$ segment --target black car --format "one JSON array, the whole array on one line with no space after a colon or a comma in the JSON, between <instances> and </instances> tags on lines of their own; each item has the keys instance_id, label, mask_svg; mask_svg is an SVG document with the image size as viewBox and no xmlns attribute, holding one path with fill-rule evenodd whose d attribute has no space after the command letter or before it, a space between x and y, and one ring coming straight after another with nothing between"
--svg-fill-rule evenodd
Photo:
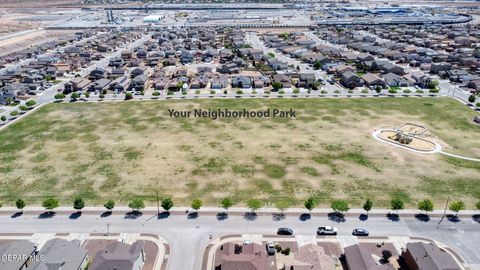
<instances>
[{"instance_id":1,"label":"black car","mask_svg":"<svg viewBox=\"0 0 480 270\"><path fill-rule=\"evenodd\" d=\"M369 234L368 230L359 228L352 230L352 235L357 236L368 236Z\"/></svg>"},{"instance_id":2,"label":"black car","mask_svg":"<svg viewBox=\"0 0 480 270\"><path fill-rule=\"evenodd\" d=\"M293 230L289 228L279 228L277 232L277 235L293 235Z\"/></svg>"}]
</instances>

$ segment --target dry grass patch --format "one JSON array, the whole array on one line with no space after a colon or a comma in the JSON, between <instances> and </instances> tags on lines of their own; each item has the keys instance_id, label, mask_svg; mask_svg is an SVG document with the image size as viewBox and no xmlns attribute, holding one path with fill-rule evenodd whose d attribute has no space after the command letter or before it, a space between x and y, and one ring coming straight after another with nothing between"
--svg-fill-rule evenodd
<instances>
[{"instance_id":1,"label":"dry grass patch","mask_svg":"<svg viewBox=\"0 0 480 270\"><path fill-rule=\"evenodd\" d=\"M124 202L137 195L153 202L157 189L163 196L172 196L177 204L189 205L192 198L200 197L208 205L216 205L222 197L229 196L240 204L253 197L263 198L268 205L273 206L280 201L300 206L305 198L313 195L325 206L333 198L347 198L357 208L366 197L374 199L377 206L387 206L391 197L401 197L411 206L415 206L418 199L429 197L438 203L443 203L445 194L465 200L470 208L480 195L480 164L436 155L422 155L381 143L372 138L371 133L377 128L395 127L404 122L421 123L429 128L428 137L442 142L447 151L475 157L480 153L480 127L471 123L475 112L465 108L456 101L444 98L430 98L386 99L277 99L166 101L58 104L48 105L0 132L0 201L11 204L18 197L26 198L29 203L38 203L46 196L54 194L67 204L76 195L84 196L87 203L100 205L111 198ZM268 108L295 109L299 117L295 119L170 119L167 110L171 108L182 110L195 108L214 109L222 108L259 110Z\"/></svg>"}]
</instances>

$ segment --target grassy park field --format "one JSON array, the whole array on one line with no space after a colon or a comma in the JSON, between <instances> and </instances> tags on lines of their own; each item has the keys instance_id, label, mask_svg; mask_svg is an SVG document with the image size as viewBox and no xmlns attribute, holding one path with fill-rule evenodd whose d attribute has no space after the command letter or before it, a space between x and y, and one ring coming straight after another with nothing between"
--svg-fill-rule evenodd
<instances>
[{"instance_id":1,"label":"grassy park field","mask_svg":"<svg viewBox=\"0 0 480 270\"><path fill-rule=\"evenodd\" d=\"M11 205L18 198L23 198L30 204L39 204L46 196L54 195L60 198L61 203L70 205L73 197L82 196L89 205L102 205L108 198L124 203L138 195L153 204L157 190L162 196L171 196L177 205L189 205L193 198L202 198L207 205L215 205L227 195L240 205L252 197L263 199L270 206L281 200L300 206L305 198L314 195L322 205L328 205L332 199L347 199L353 207L360 207L366 197L373 199L376 207L388 207L391 197L399 197L412 207L420 199L431 198L439 208L449 194L451 198L464 200L470 209L480 196L480 163L461 160L437 154L418 154L377 141L371 135L374 129L395 127L405 122L419 123L428 127L427 137L440 143L447 152L480 158L480 127L472 122L474 112L458 102L447 98L360 98L354 99L254 99L122 102L108 103L64 103L47 105L16 123L0 131L0 202ZM297 118L244 119L170 118L167 110L172 109L183 110L196 108L253 110L271 108L286 110L293 108L297 113Z\"/></svg>"}]
</instances>

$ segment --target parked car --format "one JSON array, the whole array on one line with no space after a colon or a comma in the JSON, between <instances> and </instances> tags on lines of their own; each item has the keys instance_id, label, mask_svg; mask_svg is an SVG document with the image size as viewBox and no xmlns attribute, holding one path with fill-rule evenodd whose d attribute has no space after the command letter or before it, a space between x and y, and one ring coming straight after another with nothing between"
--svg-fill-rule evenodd
<instances>
[{"instance_id":1,"label":"parked car","mask_svg":"<svg viewBox=\"0 0 480 270\"><path fill-rule=\"evenodd\" d=\"M326 226L322 227L318 227L317 230L317 235L337 235L338 229L335 227L329 226Z\"/></svg>"},{"instance_id":2,"label":"parked car","mask_svg":"<svg viewBox=\"0 0 480 270\"><path fill-rule=\"evenodd\" d=\"M279 228L277 232L277 235L293 235L293 230L289 228Z\"/></svg>"},{"instance_id":3,"label":"parked car","mask_svg":"<svg viewBox=\"0 0 480 270\"><path fill-rule=\"evenodd\" d=\"M352 235L357 236L367 236L369 235L369 231L365 229L359 228L357 228L352 231Z\"/></svg>"},{"instance_id":4,"label":"parked car","mask_svg":"<svg viewBox=\"0 0 480 270\"><path fill-rule=\"evenodd\" d=\"M270 255L275 255L276 250L275 247L274 243L272 242L268 242L266 245L267 254Z\"/></svg>"}]
</instances>

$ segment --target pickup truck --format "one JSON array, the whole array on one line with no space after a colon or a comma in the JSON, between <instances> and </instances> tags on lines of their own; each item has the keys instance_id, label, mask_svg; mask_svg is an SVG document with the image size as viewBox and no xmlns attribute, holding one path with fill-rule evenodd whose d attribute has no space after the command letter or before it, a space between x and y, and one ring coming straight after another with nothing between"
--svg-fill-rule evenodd
<instances>
[{"instance_id":1,"label":"pickup truck","mask_svg":"<svg viewBox=\"0 0 480 270\"><path fill-rule=\"evenodd\" d=\"M323 226L325 227L318 227L317 230L317 235L337 235L338 229L335 227L327 226Z\"/></svg>"}]
</instances>

